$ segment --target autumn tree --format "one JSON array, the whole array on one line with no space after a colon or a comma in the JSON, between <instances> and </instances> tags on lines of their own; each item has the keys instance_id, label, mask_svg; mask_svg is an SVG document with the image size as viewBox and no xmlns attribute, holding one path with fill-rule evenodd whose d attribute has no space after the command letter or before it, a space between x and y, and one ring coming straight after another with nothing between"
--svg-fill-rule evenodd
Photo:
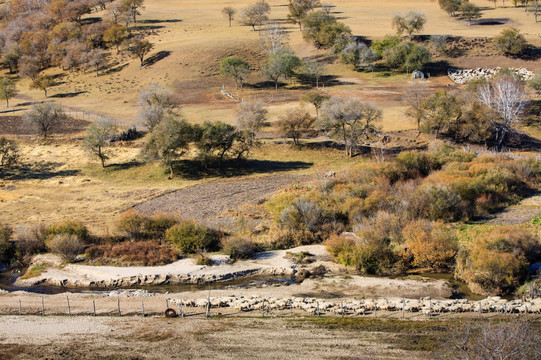
<instances>
[{"instance_id":1,"label":"autumn tree","mask_svg":"<svg viewBox=\"0 0 541 360\"><path fill-rule=\"evenodd\" d=\"M144 0L121 0L121 6L132 18L134 23L136 23L136 16L141 14L140 13L139 9L144 9Z\"/></svg>"},{"instance_id":2,"label":"autumn tree","mask_svg":"<svg viewBox=\"0 0 541 360\"><path fill-rule=\"evenodd\" d=\"M331 137L344 143L346 156L353 157L353 150L361 140L369 137L376 132L378 123L381 119L382 113L375 105L363 102L355 98L347 98L331 97L329 100L325 101L322 107L322 113L319 122L319 127L328 133Z\"/></svg>"},{"instance_id":3,"label":"autumn tree","mask_svg":"<svg viewBox=\"0 0 541 360\"><path fill-rule=\"evenodd\" d=\"M303 18L303 24L304 28L303 37L304 39L313 43L318 48L323 48L327 49L332 47L340 36L344 34L351 34L351 29L347 26L339 21L333 16L321 10L311 12Z\"/></svg>"},{"instance_id":4,"label":"autumn tree","mask_svg":"<svg viewBox=\"0 0 541 360\"><path fill-rule=\"evenodd\" d=\"M88 127L84 141L85 148L89 153L91 155L98 158L101 162L102 167L105 168L105 161L109 159L113 152L107 149L108 145L110 145L110 141L116 131L116 125L112 120L108 119L106 120L99 120L92 124Z\"/></svg>"},{"instance_id":5,"label":"autumn tree","mask_svg":"<svg viewBox=\"0 0 541 360\"><path fill-rule=\"evenodd\" d=\"M199 152L199 154L204 160L206 164L210 158L216 157L221 164L228 153L233 152L233 147L239 136L238 131L235 126L220 121L214 122L205 121L202 125L194 125L195 141L195 145Z\"/></svg>"},{"instance_id":6,"label":"autumn tree","mask_svg":"<svg viewBox=\"0 0 541 360\"><path fill-rule=\"evenodd\" d=\"M299 24L299 30L302 30L302 24L305 17L309 12L320 6L319 0L289 0L288 7L289 13L287 17L290 22L294 24Z\"/></svg>"},{"instance_id":7,"label":"autumn tree","mask_svg":"<svg viewBox=\"0 0 541 360\"><path fill-rule=\"evenodd\" d=\"M127 31L126 27L119 25L114 24L106 30L103 34L103 40L111 45L116 47L116 53L119 54L119 46L124 42L127 37Z\"/></svg>"},{"instance_id":8,"label":"autumn tree","mask_svg":"<svg viewBox=\"0 0 541 360\"><path fill-rule=\"evenodd\" d=\"M227 6L222 9L222 14L223 14L228 17L229 23L229 27L231 27L232 23L233 18L234 20L234 16L236 13L236 9L230 6Z\"/></svg>"},{"instance_id":9,"label":"autumn tree","mask_svg":"<svg viewBox=\"0 0 541 360\"><path fill-rule=\"evenodd\" d=\"M19 161L20 156L18 147L17 143L13 140L6 139L5 137L0 137L0 168L2 169L15 167Z\"/></svg>"},{"instance_id":10,"label":"autumn tree","mask_svg":"<svg viewBox=\"0 0 541 360\"><path fill-rule=\"evenodd\" d=\"M46 138L51 134L66 117L64 112L62 106L51 101L47 101L47 102L35 104L30 111L24 118L27 123L40 135Z\"/></svg>"},{"instance_id":11,"label":"autumn tree","mask_svg":"<svg viewBox=\"0 0 541 360\"><path fill-rule=\"evenodd\" d=\"M322 93L318 91L311 91L309 92L308 92L303 96L301 100L304 102L309 103L313 105L316 111L316 117L319 117L319 111L326 100L330 99L330 96L326 94Z\"/></svg>"},{"instance_id":12,"label":"autumn tree","mask_svg":"<svg viewBox=\"0 0 541 360\"><path fill-rule=\"evenodd\" d=\"M462 3L462 0L438 0L438 2L440 6L440 8L449 14L449 16L455 16L459 10Z\"/></svg>"},{"instance_id":13,"label":"autumn tree","mask_svg":"<svg viewBox=\"0 0 541 360\"><path fill-rule=\"evenodd\" d=\"M43 91L46 98L48 97L47 93L49 88L55 85L56 84L52 76L48 75L39 75L34 79L30 85L31 90L32 89L38 89Z\"/></svg>"},{"instance_id":14,"label":"autumn tree","mask_svg":"<svg viewBox=\"0 0 541 360\"><path fill-rule=\"evenodd\" d=\"M232 77L235 81L236 89L240 87L242 88L244 78L250 71L248 63L244 61L244 60L237 56L230 56L221 60L220 65L219 71L221 76L225 78Z\"/></svg>"},{"instance_id":15,"label":"autumn tree","mask_svg":"<svg viewBox=\"0 0 541 360\"><path fill-rule=\"evenodd\" d=\"M301 61L292 51L288 49L284 49L270 55L266 62L263 66L262 72L265 77L270 80L274 82L276 91L278 88L278 82L280 77L289 78L293 75L295 70L301 65Z\"/></svg>"},{"instance_id":16,"label":"autumn tree","mask_svg":"<svg viewBox=\"0 0 541 360\"><path fill-rule=\"evenodd\" d=\"M325 64L316 60L307 60L303 62L302 68L302 72L305 76L309 78L311 82L312 86L315 79L316 88L319 88L319 81L325 72L326 69Z\"/></svg>"},{"instance_id":17,"label":"autumn tree","mask_svg":"<svg viewBox=\"0 0 541 360\"><path fill-rule=\"evenodd\" d=\"M135 38L130 44L127 49L132 55L140 60L140 66L142 67L144 64L144 57L153 49L154 45L154 44L150 43L149 41L142 38Z\"/></svg>"},{"instance_id":18,"label":"autumn tree","mask_svg":"<svg viewBox=\"0 0 541 360\"><path fill-rule=\"evenodd\" d=\"M397 29L397 34L402 35L403 33L407 33L410 40L412 39L413 33L417 33L422 30L427 20L425 14L419 11L409 11L406 15L398 14L393 17L392 23L393 27Z\"/></svg>"},{"instance_id":19,"label":"autumn tree","mask_svg":"<svg viewBox=\"0 0 541 360\"><path fill-rule=\"evenodd\" d=\"M6 107L9 107L9 99L10 99L17 95L17 90L15 86L15 83L10 79L6 77L2 77L1 79L0 77L0 99L6 101Z\"/></svg>"},{"instance_id":20,"label":"autumn tree","mask_svg":"<svg viewBox=\"0 0 541 360\"><path fill-rule=\"evenodd\" d=\"M307 134L312 130L315 118L310 115L307 111L301 108L297 108L292 111L289 111L284 115L280 117L277 123L277 127L280 134L285 137L291 137L295 145L299 145L299 139L303 136Z\"/></svg>"}]
</instances>

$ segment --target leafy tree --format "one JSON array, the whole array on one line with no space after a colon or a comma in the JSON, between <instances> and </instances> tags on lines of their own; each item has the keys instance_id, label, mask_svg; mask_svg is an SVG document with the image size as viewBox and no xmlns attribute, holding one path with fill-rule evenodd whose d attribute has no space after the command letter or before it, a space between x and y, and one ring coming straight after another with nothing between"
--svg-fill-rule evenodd
<instances>
[{"instance_id":1,"label":"leafy tree","mask_svg":"<svg viewBox=\"0 0 541 360\"><path fill-rule=\"evenodd\" d=\"M293 54L292 50L284 49L270 55L263 67L262 71L265 77L271 80L275 83L275 89L278 90L278 81L280 77L290 78L294 74L294 70L300 66L301 62L299 58Z\"/></svg>"},{"instance_id":2,"label":"leafy tree","mask_svg":"<svg viewBox=\"0 0 541 360\"><path fill-rule=\"evenodd\" d=\"M399 36L393 35L391 35L387 34L382 40L373 42L371 47L375 53L379 58L383 57L384 53L388 49L396 48L401 42L402 44L402 40Z\"/></svg>"},{"instance_id":3,"label":"leafy tree","mask_svg":"<svg viewBox=\"0 0 541 360\"><path fill-rule=\"evenodd\" d=\"M401 42L395 47L386 48L383 55L386 65L392 69L399 69L408 71L421 70L430 60L431 56L429 51L422 46L409 42Z\"/></svg>"},{"instance_id":4,"label":"leafy tree","mask_svg":"<svg viewBox=\"0 0 541 360\"><path fill-rule=\"evenodd\" d=\"M240 19L243 24L248 26L252 26L254 32L256 30L255 27L257 24L260 28L268 19L268 15L271 11L270 6L265 0L261 0L256 3L246 8L242 8L240 15Z\"/></svg>"},{"instance_id":5,"label":"leafy tree","mask_svg":"<svg viewBox=\"0 0 541 360\"><path fill-rule=\"evenodd\" d=\"M308 112L301 108L297 108L292 111L287 112L287 113L279 118L277 125L278 130L282 136L288 137L292 138L295 145L299 145L299 139L304 135L311 131L315 120Z\"/></svg>"},{"instance_id":6,"label":"leafy tree","mask_svg":"<svg viewBox=\"0 0 541 360\"><path fill-rule=\"evenodd\" d=\"M94 68L96 72L96 76L99 76L99 69L105 65L107 64L107 59L106 55L104 51L100 49L93 49L88 52L87 57L86 65L89 67L93 67Z\"/></svg>"},{"instance_id":7,"label":"leafy tree","mask_svg":"<svg viewBox=\"0 0 541 360\"><path fill-rule=\"evenodd\" d=\"M461 18L466 19L469 21L469 25L471 26L472 22L472 20L481 18L482 14L481 13L481 9L474 4L468 1L469 2L464 2L460 7L460 14Z\"/></svg>"},{"instance_id":8,"label":"leafy tree","mask_svg":"<svg viewBox=\"0 0 541 360\"><path fill-rule=\"evenodd\" d=\"M509 28L503 30L499 35L494 38L494 43L496 47L501 53L506 55L517 56L523 53L527 46L527 41L517 28Z\"/></svg>"},{"instance_id":9,"label":"leafy tree","mask_svg":"<svg viewBox=\"0 0 541 360\"><path fill-rule=\"evenodd\" d=\"M332 97L324 103L322 109L322 115L319 122L319 127L328 132L330 136L344 142L346 156L350 157L353 156L353 150L361 139L366 138L375 133L377 129L377 122L381 121L382 112L372 104L364 103L356 98L348 98L344 99L337 97Z\"/></svg>"},{"instance_id":10,"label":"leafy tree","mask_svg":"<svg viewBox=\"0 0 541 360\"><path fill-rule=\"evenodd\" d=\"M25 121L36 130L36 132L46 138L52 133L62 120L66 119L62 106L51 101L47 101L47 102L35 104L30 111L25 117Z\"/></svg>"},{"instance_id":11,"label":"leafy tree","mask_svg":"<svg viewBox=\"0 0 541 360\"><path fill-rule=\"evenodd\" d=\"M248 63L244 61L244 60L237 56L230 56L221 60L220 65L220 75L225 78L231 77L235 80L236 88L237 90L239 87L239 83L242 89L243 80L246 75L250 71Z\"/></svg>"},{"instance_id":12,"label":"leafy tree","mask_svg":"<svg viewBox=\"0 0 541 360\"><path fill-rule=\"evenodd\" d=\"M318 48L331 48L339 37L344 34L351 34L351 29L344 24L336 20L336 18L319 9L318 11L314 11L305 16L304 21L303 19L304 31L303 36L305 40L310 41Z\"/></svg>"},{"instance_id":13,"label":"leafy tree","mask_svg":"<svg viewBox=\"0 0 541 360\"><path fill-rule=\"evenodd\" d=\"M49 75L39 75L34 79L30 85L31 90L32 89L38 89L44 91L44 94L47 99L47 95L48 89L56 84L53 78Z\"/></svg>"},{"instance_id":14,"label":"leafy tree","mask_svg":"<svg viewBox=\"0 0 541 360\"><path fill-rule=\"evenodd\" d=\"M177 105L173 95L170 90L156 83L152 83L140 92L138 102L139 110L137 114L138 120L151 132L153 132L154 128L167 117L176 115L175 111L177 107Z\"/></svg>"},{"instance_id":15,"label":"leafy tree","mask_svg":"<svg viewBox=\"0 0 541 360\"><path fill-rule=\"evenodd\" d=\"M214 122L210 122L206 121L201 125L195 126L194 130L197 135L196 136L195 144L201 156L203 156L206 162L209 157L217 156L221 163L226 155L233 150L233 146L238 137L238 131L234 126L220 121Z\"/></svg>"},{"instance_id":16,"label":"leafy tree","mask_svg":"<svg viewBox=\"0 0 541 360\"><path fill-rule=\"evenodd\" d=\"M9 107L9 99L10 99L17 95L17 90L15 86L15 83L10 79L6 77L2 77L1 79L0 77L0 99L5 100L6 102L6 107Z\"/></svg>"},{"instance_id":17,"label":"leafy tree","mask_svg":"<svg viewBox=\"0 0 541 360\"><path fill-rule=\"evenodd\" d=\"M3 49L2 56L2 64L8 68L10 73L11 74L15 73L18 69L19 60L21 56L21 52L19 46L16 44L12 45L7 49Z\"/></svg>"},{"instance_id":18,"label":"leafy tree","mask_svg":"<svg viewBox=\"0 0 541 360\"><path fill-rule=\"evenodd\" d=\"M229 27L231 27L232 23L233 18L234 20L234 16L236 13L236 9L230 6L227 6L222 9L222 14L223 14L228 17L229 23Z\"/></svg>"},{"instance_id":19,"label":"leafy tree","mask_svg":"<svg viewBox=\"0 0 541 360\"><path fill-rule=\"evenodd\" d=\"M315 80L316 86L316 88L319 88L319 80L321 77L325 72L325 65L322 63L318 61L314 60L315 61L308 60L303 62L302 71L302 72L306 77L310 78L311 83L313 86L313 80Z\"/></svg>"},{"instance_id":20,"label":"leafy tree","mask_svg":"<svg viewBox=\"0 0 541 360\"><path fill-rule=\"evenodd\" d=\"M194 138L194 132L193 127L184 120L173 116L169 116L157 126L151 136L146 146L144 151L147 158L156 160L160 160L170 169L170 178L174 178L174 162L189 151L189 146Z\"/></svg>"},{"instance_id":21,"label":"leafy tree","mask_svg":"<svg viewBox=\"0 0 541 360\"><path fill-rule=\"evenodd\" d=\"M441 9L448 13L450 17L451 16L455 16L456 14L459 10L462 3L462 0L438 0Z\"/></svg>"},{"instance_id":22,"label":"leafy tree","mask_svg":"<svg viewBox=\"0 0 541 360\"><path fill-rule=\"evenodd\" d=\"M112 120L100 120L90 125L87 130L84 142L86 150L93 156L98 158L101 162L103 168L105 168L105 161L109 159L112 153L112 152L105 149L110 143L110 141L116 131L116 126Z\"/></svg>"},{"instance_id":23,"label":"leafy tree","mask_svg":"<svg viewBox=\"0 0 541 360\"><path fill-rule=\"evenodd\" d=\"M17 165L19 158L19 149L17 143L13 140L6 139L5 137L0 137L0 168L11 168Z\"/></svg>"},{"instance_id":24,"label":"leafy tree","mask_svg":"<svg viewBox=\"0 0 541 360\"><path fill-rule=\"evenodd\" d=\"M423 29L424 25L427 21L424 13L417 11L409 11L404 17L402 14L398 14L393 17L392 24L394 28L396 28L398 34L402 35L404 32L408 34L410 41L412 38L413 33L419 32Z\"/></svg>"},{"instance_id":25,"label":"leafy tree","mask_svg":"<svg viewBox=\"0 0 541 360\"><path fill-rule=\"evenodd\" d=\"M124 41L127 37L127 31L126 27L117 24L113 24L111 27L106 30L103 34L103 40L108 43L116 47L116 53L119 54L119 47Z\"/></svg>"},{"instance_id":26,"label":"leafy tree","mask_svg":"<svg viewBox=\"0 0 541 360\"><path fill-rule=\"evenodd\" d=\"M318 91L311 91L307 93L302 97L302 101L312 104L315 108L316 112L316 117L319 117L319 111L323 104L326 100L330 99L330 96L326 94L322 93Z\"/></svg>"},{"instance_id":27,"label":"leafy tree","mask_svg":"<svg viewBox=\"0 0 541 360\"><path fill-rule=\"evenodd\" d=\"M290 0L288 6L289 13L287 17L290 22L294 24L299 24L299 30L302 30L302 26L303 20L308 13L313 10L320 5L319 0Z\"/></svg>"},{"instance_id":28,"label":"leafy tree","mask_svg":"<svg viewBox=\"0 0 541 360\"><path fill-rule=\"evenodd\" d=\"M127 50L135 57L140 59L140 66L142 67L144 64L144 57L153 49L154 45L147 40L141 38L137 38L128 46Z\"/></svg>"},{"instance_id":29,"label":"leafy tree","mask_svg":"<svg viewBox=\"0 0 541 360\"><path fill-rule=\"evenodd\" d=\"M416 111L412 111L412 115L416 115L420 129L425 132L433 133L437 136L441 133L447 133L454 123L463 116L463 105L456 96L445 91L438 91L433 96L428 98L418 106Z\"/></svg>"}]
</instances>

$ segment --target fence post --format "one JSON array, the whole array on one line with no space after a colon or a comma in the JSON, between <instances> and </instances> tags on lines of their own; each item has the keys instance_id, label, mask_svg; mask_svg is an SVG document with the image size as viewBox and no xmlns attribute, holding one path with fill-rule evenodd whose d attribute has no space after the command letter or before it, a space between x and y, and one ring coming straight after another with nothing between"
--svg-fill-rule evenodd
<instances>
[{"instance_id":1,"label":"fence post","mask_svg":"<svg viewBox=\"0 0 541 360\"><path fill-rule=\"evenodd\" d=\"M68 315L71 316L71 311L69 299L69 298L68 294L66 297L67 299Z\"/></svg>"},{"instance_id":2,"label":"fence post","mask_svg":"<svg viewBox=\"0 0 541 360\"><path fill-rule=\"evenodd\" d=\"M262 306L262 316L264 319L265 315L265 299L263 299Z\"/></svg>"},{"instance_id":3,"label":"fence post","mask_svg":"<svg viewBox=\"0 0 541 360\"><path fill-rule=\"evenodd\" d=\"M482 318L481 317L481 310L482 312L481 305L481 301L478 301L478 319Z\"/></svg>"},{"instance_id":4,"label":"fence post","mask_svg":"<svg viewBox=\"0 0 541 360\"><path fill-rule=\"evenodd\" d=\"M405 315L405 299L402 299L402 319L404 319Z\"/></svg>"},{"instance_id":5,"label":"fence post","mask_svg":"<svg viewBox=\"0 0 541 360\"><path fill-rule=\"evenodd\" d=\"M44 299L43 295L41 298L42 302L42 316L46 315L45 314Z\"/></svg>"},{"instance_id":6,"label":"fence post","mask_svg":"<svg viewBox=\"0 0 541 360\"><path fill-rule=\"evenodd\" d=\"M169 308L168 298L167 300L166 298L166 310L170 309Z\"/></svg>"},{"instance_id":7,"label":"fence post","mask_svg":"<svg viewBox=\"0 0 541 360\"><path fill-rule=\"evenodd\" d=\"M117 300L118 314L119 316L123 316L121 315L120 304L120 298L121 297L117 296Z\"/></svg>"},{"instance_id":8,"label":"fence post","mask_svg":"<svg viewBox=\"0 0 541 360\"><path fill-rule=\"evenodd\" d=\"M344 316L344 306L342 301L341 303L341 314L343 318Z\"/></svg>"},{"instance_id":9,"label":"fence post","mask_svg":"<svg viewBox=\"0 0 541 360\"><path fill-rule=\"evenodd\" d=\"M429 312L428 316L431 317L432 311L432 302L430 298L429 303Z\"/></svg>"},{"instance_id":10,"label":"fence post","mask_svg":"<svg viewBox=\"0 0 541 360\"><path fill-rule=\"evenodd\" d=\"M292 302L291 300L289 304L290 310L290 316L292 317L293 316L292 311Z\"/></svg>"},{"instance_id":11,"label":"fence post","mask_svg":"<svg viewBox=\"0 0 541 360\"><path fill-rule=\"evenodd\" d=\"M182 317L182 313L180 304L181 303L177 302L177 308L178 314L181 318Z\"/></svg>"},{"instance_id":12,"label":"fence post","mask_svg":"<svg viewBox=\"0 0 541 360\"><path fill-rule=\"evenodd\" d=\"M183 306L183 301L181 297L180 302L180 311L181 317L184 317Z\"/></svg>"},{"instance_id":13,"label":"fence post","mask_svg":"<svg viewBox=\"0 0 541 360\"><path fill-rule=\"evenodd\" d=\"M141 300L142 310L142 316L145 317L145 311L144 304L144 300Z\"/></svg>"},{"instance_id":14,"label":"fence post","mask_svg":"<svg viewBox=\"0 0 541 360\"><path fill-rule=\"evenodd\" d=\"M316 313L318 317L320 315L319 306L319 301L317 301L316 304Z\"/></svg>"},{"instance_id":15,"label":"fence post","mask_svg":"<svg viewBox=\"0 0 541 360\"><path fill-rule=\"evenodd\" d=\"M92 301L93 305L93 316L96 316L96 311L95 300Z\"/></svg>"},{"instance_id":16,"label":"fence post","mask_svg":"<svg viewBox=\"0 0 541 360\"><path fill-rule=\"evenodd\" d=\"M19 315L22 315L22 304L20 298L19 301Z\"/></svg>"}]
</instances>

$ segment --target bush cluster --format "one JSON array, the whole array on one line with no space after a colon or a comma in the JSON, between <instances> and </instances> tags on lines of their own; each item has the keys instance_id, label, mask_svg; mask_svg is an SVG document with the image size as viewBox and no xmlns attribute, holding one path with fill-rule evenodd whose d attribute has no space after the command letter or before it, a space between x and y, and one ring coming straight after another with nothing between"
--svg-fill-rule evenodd
<instances>
[{"instance_id":1,"label":"bush cluster","mask_svg":"<svg viewBox=\"0 0 541 360\"><path fill-rule=\"evenodd\" d=\"M141 214L134 210L128 210L121 214L117 221L116 227L118 231L126 235L131 239L163 238L167 230L177 224L178 220L171 216L163 214L156 214L149 217Z\"/></svg>"},{"instance_id":2,"label":"bush cluster","mask_svg":"<svg viewBox=\"0 0 541 360\"><path fill-rule=\"evenodd\" d=\"M88 230L86 226L78 221L67 220L60 222L56 223L46 228L45 232L47 235L47 241L49 241L55 237L59 235L68 235L77 237L81 242L86 243L90 241L90 235Z\"/></svg>"},{"instance_id":3,"label":"bush cluster","mask_svg":"<svg viewBox=\"0 0 541 360\"><path fill-rule=\"evenodd\" d=\"M192 254L207 251L215 251L219 249L219 238L214 232L192 220L187 220L179 223L168 229L165 236L167 240L177 246L180 252L184 254Z\"/></svg>"},{"instance_id":4,"label":"bush cluster","mask_svg":"<svg viewBox=\"0 0 541 360\"><path fill-rule=\"evenodd\" d=\"M173 262L179 258L178 252L170 246L164 246L158 241L152 240L150 241L128 241L117 244L105 244L93 246L85 250L86 259L92 263L103 264L123 265L146 266L152 266L161 265Z\"/></svg>"},{"instance_id":5,"label":"bush cluster","mask_svg":"<svg viewBox=\"0 0 541 360\"><path fill-rule=\"evenodd\" d=\"M259 250L257 245L249 239L239 238L234 237L222 240L222 246L223 250L226 254L230 256L231 260L249 259Z\"/></svg>"}]
</instances>

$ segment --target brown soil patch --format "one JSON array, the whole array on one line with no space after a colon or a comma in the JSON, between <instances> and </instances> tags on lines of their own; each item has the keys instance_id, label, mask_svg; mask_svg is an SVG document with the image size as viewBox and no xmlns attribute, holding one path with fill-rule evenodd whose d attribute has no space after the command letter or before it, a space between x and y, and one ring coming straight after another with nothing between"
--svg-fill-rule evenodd
<instances>
[{"instance_id":1,"label":"brown soil patch","mask_svg":"<svg viewBox=\"0 0 541 360\"><path fill-rule=\"evenodd\" d=\"M26 125L23 117L19 116L0 116L0 133L7 135L34 135L35 131L30 126ZM66 118L59 123L54 129L53 132L57 134L73 134L81 132L87 128L90 122L85 120L70 118Z\"/></svg>"},{"instance_id":2,"label":"brown soil patch","mask_svg":"<svg viewBox=\"0 0 541 360\"><path fill-rule=\"evenodd\" d=\"M236 220L233 212L242 205L257 204L273 193L291 184L305 181L306 177L298 175L282 174L276 174L267 176L247 178L225 181L214 181L196 185L179 190L137 205L133 208L145 214L164 213L171 213L187 219L194 219L214 228L229 229L233 228Z\"/></svg>"}]
</instances>

